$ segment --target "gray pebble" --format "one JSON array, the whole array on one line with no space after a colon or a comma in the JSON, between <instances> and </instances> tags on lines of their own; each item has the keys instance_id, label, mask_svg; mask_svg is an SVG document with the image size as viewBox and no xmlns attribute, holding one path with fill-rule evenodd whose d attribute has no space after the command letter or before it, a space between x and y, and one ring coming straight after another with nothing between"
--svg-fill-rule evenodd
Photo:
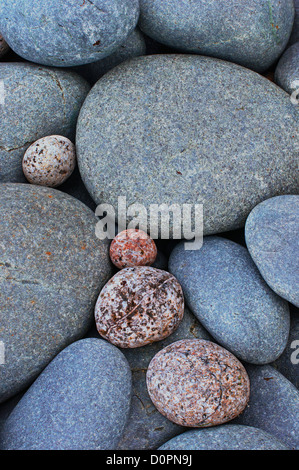
<instances>
[{"instance_id":1,"label":"gray pebble","mask_svg":"<svg viewBox=\"0 0 299 470\"><path fill-rule=\"evenodd\" d=\"M299 0L294 0L295 12L295 16L294 23L291 36L290 38L289 45L291 45L299 41Z\"/></svg>"},{"instance_id":2,"label":"gray pebble","mask_svg":"<svg viewBox=\"0 0 299 470\"><path fill-rule=\"evenodd\" d=\"M288 93L291 94L295 91L299 89L299 41L287 49L282 56L279 61L275 71L275 82ZM295 98L298 99L298 91Z\"/></svg>"}]
</instances>

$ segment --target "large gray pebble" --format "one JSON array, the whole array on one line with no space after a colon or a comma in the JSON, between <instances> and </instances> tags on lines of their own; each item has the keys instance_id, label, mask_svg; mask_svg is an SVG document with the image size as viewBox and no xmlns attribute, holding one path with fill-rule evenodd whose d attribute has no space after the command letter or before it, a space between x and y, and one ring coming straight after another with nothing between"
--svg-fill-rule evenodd
<instances>
[{"instance_id":1,"label":"large gray pebble","mask_svg":"<svg viewBox=\"0 0 299 470\"><path fill-rule=\"evenodd\" d=\"M1 447L8 450L102 450L115 448L123 432L128 417L131 395L131 374L129 366L124 356L116 347L99 339L85 339L74 343L62 351L46 368L22 398L7 420L2 431Z\"/></svg>"},{"instance_id":2,"label":"large gray pebble","mask_svg":"<svg viewBox=\"0 0 299 470\"><path fill-rule=\"evenodd\" d=\"M111 54L120 47L136 26L139 15L139 0L79 0L26 0L2 0L0 4L0 31L7 42L14 51L23 58L36 63L53 66L74 66L96 61Z\"/></svg>"},{"instance_id":3,"label":"large gray pebble","mask_svg":"<svg viewBox=\"0 0 299 470\"><path fill-rule=\"evenodd\" d=\"M286 346L289 334L290 320L289 308L287 302L276 295L264 281L246 249L232 241L218 237L205 237L202 249L195 251L186 251L182 242L174 250L170 257L169 264L169 270L179 281L183 289L187 305L203 325L217 341L239 358L247 362L255 364L262 364L272 362L282 353Z\"/></svg>"},{"instance_id":4,"label":"large gray pebble","mask_svg":"<svg viewBox=\"0 0 299 470\"><path fill-rule=\"evenodd\" d=\"M287 49L282 56L279 61L275 71L275 76L274 78L276 83L287 92L290 94L299 89L299 41ZM294 98L297 99L298 97L298 91Z\"/></svg>"},{"instance_id":5,"label":"large gray pebble","mask_svg":"<svg viewBox=\"0 0 299 470\"><path fill-rule=\"evenodd\" d=\"M291 34L294 17L294 9L293 0L273 0L269 1L253 0L248 0L244 3L239 0L222 0L214 1L198 0L194 1L184 0L140 0L141 14L139 23L142 30L149 36L160 42L178 49L195 53L221 58L261 72L270 67L284 50Z\"/></svg>"},{"instance_id":6,"label":"large gray pebble","mask_svg":"<svg viewBox=\"0 0 299 470\"><path fill-rule=\"evenodd\" d=\"M257 428L246 426L227 424L229 425L218 426L214 428L210 428L188 431L172 439L160 447L159 450L167 451L171 450L289 450L286 446L269 434Z\"/></svg>"},{"instance_id":7,"label":"large gray pebble","mask_svg":"<svg viewBox=\"0 0 299 470\"><path fill-rule=\"evenodd\" d=\"M133 394L130 415L125 431L124 435L118 446L118 450L151 450L156 448L166 441L184 430L184 428L170 421L159 412L153 404L148 394L146 382L146 374L148 366L153 357L161 350L168 345L176 341L183 339L192 339L196 338L210 340L211 338L207 332L200 324L189 310L185 309L184 317L178 329L165 340L133 350L125 349L123 352L129 362L133 376Z\"/></svg>"},{"instance_id":8,"label":"large gray pebble","mask_svg":"<svg viewBox=\"0 0 299 470\"><path fill-rule=\"evenodd\" d=\"M250 378L251 390L250 399L248 405L240 416L234 420L234 423L256 427L261 429L267 432L286 444L289 448L298 450L299 446L299 391L281 374L277 370L267 364L266 366L247 366L246 369Z\"/></svg>"},{"instance_id":9,"label":"large gray pebble","mask_svg":"<svg viewBox=\"0 0 299 470\"><path fill-rule=\"evenodd\" d=\"M299 307L299 239L298 235L299 231L299 196L293 195L286 195L268 199L256 206L250 214L246 222L245 231L246 243L251 256L262 276L270 287L280 296Z\"/></svg>"},{"instance_id":10,"label":"large gray pebble","mask_svg":"<svg viewBox=\"0 0 299 470\"><path fill-rule=\"evenodd\" d=\"M3 84L0 90L4 90L4 100L0 98L0 110L1 114L0 125L0 182L26 182L22 169L22 158L26 149L34 142L40 138L49 135L62 135L73 140L75 135L75 128L80 108L90 88L86 81L75 73L58 69L47 68L25 63L0 63L0 80Z\"/></svg>"},{"instance_id":11,"label":"large gray pebble","mask_svg":"<svg viewBox=\"0 0 299 470\"><path fill-rule=\"evenodd\" d=\"M56 354L70 343L84 336L93 321L93 310L98 294L111 275L112 271L108 253L108 243L98 240L95 235L96 218L90 209L76 199L56 190L25 184L4 183L0 185L0 321L0 340L5 344L5 363L1 365L0 402L4 401L29 385Z\"/></svg>"},{"instance_id":12,"label":"large gray pebble","mask_svg":"<svg viewBox=\"0 0 299 470\"><path fill-rule=\"evenodd\" d=\"M134 203L144 204L148 212L151 204L204 204L204 234L218 233L242 227L249 213L257 203L272 196L298 191L298 183L294 178L297 168L298 144L298 115L287 94L262 76L237 65L211 58L174 54L139 57L121 64L99 80L88 96L80 113L77 129L77 150L80 173L88 191L97 204L104 202L111 204L117 210L118 196L126 196L128 206Z\"/></svg>"},{"instance_id":13,"label":"large gray pebble","mask_svg":"<svg viewBox=\"0 0 299 470\"><path fill-rule=\"evenodd\" d=\"M146 54L146 45L144 37L140 30L137 27L127 38L125 42L112 54L101 60L75 68L75 70L93 85L107 72L126 60Z\"/></svg>"},{"instance_id":14,"label":"large gray pebble","mask_svg":"<svg viewBox=\"0 0 299 470\"><path fill-rule=\"evenodd\" d=\"M293 44L299 41L299 0L294 0L295 12L295 16L294 23L291 36L290 38L289 45Z\"/></svg>"}]
</instances>

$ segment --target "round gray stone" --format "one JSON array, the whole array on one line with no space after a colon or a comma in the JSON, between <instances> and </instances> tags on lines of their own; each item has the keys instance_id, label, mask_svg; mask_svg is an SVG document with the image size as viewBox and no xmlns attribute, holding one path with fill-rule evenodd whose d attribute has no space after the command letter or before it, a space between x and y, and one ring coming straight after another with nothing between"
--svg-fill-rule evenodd
<instances>
[{"instance_id":1,"label":"round gray stone","mask_svg":"<svg viewBox=\"0 0 299 470\"><path fill-rule=\"evenodd\" d=\"M299 242L298 238L299 226L299 196L293 195L286 195L268 199L256 206L250 214L246 222L245 231L246 243L251 256L262 276L269 286L280 296L299 307Z\"/></svg>"},{"instance_id":2,"label":"round gray stone","mask_svg":"<svg viewBox=\"0 0 299 470\"><path fill-rule=\"evenodd\" d=\"M182 242L174 250L169 259L169 270L178 279L183 289L187 305L216 341L244 361L255 364L269 363L277 359L286 347L290 325L290 317L288 303L276 295L264 281L246 249L234 242L220 237L205 237L202 249L195 251L186 251Z\"/></svg>"},{"instance_id":3,"label":"round gray stone","mask_svg":"<svg viewBox=\"0 0 299 470\"><path fill-rule=\"evenodd\" d=\"M22 158L27 148L38 139L50 135L62 135L74 141L77 118L83 102L90 88L85 80L73 72L56 69L41 67L32 64L18 63L0 63L0 79L3 84L4 96L0 96L0 110L1 114L0 125L0 182L26 182L22 168Z\"/></svg>"},{"instance_id":4,"label":"round gray stone","mask_svg":"<svg viewBox=\"0 0 299 470\"><path fill-rule=\"evenodd\" d=\"M234 423L251 426L264 430L286 444L289 448L298 450L299 446L299 391L281 374L275 369L269 365L263 366L252 366L248 365L246 368L250 379L251 389L250 399L248 405L240 416L234 420Z\"/></svg>"},{"instance_id":5,"label":"round gray stone","mask_svg":"<svg viewBox=\"0 0 299 470\"><path fill-rule=\"evenodd\" d=\"M273 0L269 1L251 0L240 3L240 0L220 0L216 2L203 0L182 0L174 2L170 0L140 0L140 16L139 25L146 34L159 42L184 51L216 57L237 63L260 72L268 69L282 53L288 42L292 29L294 18L294 7L293 0Z\"/></svg>"},{"instance_id":6,"label":"round gray stone","mask_svg":"<svg viewBox=\"0 0 299 470\"><path fill-rule=\"evenodd\" d=\"M0 4L0 31L11 48L20 56L29 61L45 65L63 67L79 65L99 60L111 54L119 48L136 26L139 15L139 0L84 0L80 1L76 0L25 0L21 2L17 0L2 0Z\"/></svg>"},{"instance_id":7,"label":"round gray stone","mask_svg":"<svg viewBox=\"0 0 299 470\"><path fill-rule=\"evenodd\" d=\"M299 88L299 41L287 49L282 56L277 65L274 78L276 83L287 92L291 94ZM296 96L297 99L298 92Z\"/></svg>"},{"instance_id":8,"label":"round gray stone","mask_svg":"<svg viewBox=\"0 0 299 470\"><path fill-rule=\"evenodd\" d=\"M121 63L131 58L141 56L146 54L146 45L144 37L141 31L137 27L127 38L125 42L112 54L105 58L95 62L77 67L74 70L86 79L90 83L93 85L106 73Z\"/></svg>"},{"instance_id":9,"label":"round gray stone","mask_svg":"<svg viewBox=\"0 0 299 470\"><path fill-rule=\"evenodd\" d=\"M146 382L146 374L148 366L153 357L161 350L168 345L176 341L183 339L192 339L196 338L210 340L210 336L188 309L185 309L184 317L180 325L176 331L165 340L134 350L123 350L132 370L133 382L133 394L130 415L123 437L119 443L118 450L150 450L155 449L166 441L186 429L170 421L160 413L153 404L148 394Z\"/></svg>"},{"instance_id":10,"label":"round gray stone","mask_svg":"<svg viewBox=\"0 0 299 470\"><path fill-rule=\"evenodd\" d=\"M93 321L93 311L98 294L111 275L112 271L108 253L108 243L98 240L95 235L95 226L98 220L89 208L76 199L57 190L26 184L2 183L0 187L0 293L0 340L5 348L5 361L0 366L1 379L0 384L0 402L6 400L28 386L57 353L72 342L84 336Z\"/></svg>"},{"instance_id":11,"label":"round gray stone","mask_svg":"<svg viewBox=\"0 0 299 470\"><path fill-rule=\"evenodd\" d=\"M77 153L80 172L87 189L96 203L109 203L117 210L118 196L126 196L128 207L134 203L143 204L148 212L151 204L204 204L204 230L207 235L243 227L249 213L257 203L274 195L298 191L298 183L294 178L297 168L298 144L298 113L296 107L291 104L289 95L262 76L237 65L211 58L174 54L138 57L123 63L100 79L89 94L80 112L77 129Z\"/></svg>"},{"instance_id":12,"label":"round gray stone","mask_svg":"<svg viewBox=\"0 0 299 470\"><path fill-rule=\"evenodd\" d=\"M167 442L158 449L163 451L184 450L289 450L286 446L269 434L259 429L253 427L229 424L210 428L188 431L174 438Z\"/></svg>"},{"instance_id":13,"label":"round gray stone","mask_svg":"<svg viewBox=\"0 0 299 470\"><path fill-rule=\"evenodd\" d=\"M289 43L289 45L291 45L299 41L299 0L294 0L295 12L295 16L293 28Z\"/></svg>"},{"instance_id":14,"label":"round gray stone","mask_svg":"<svg viewBox=\"0 0 299 470\"><path fill-rule=\"evenodd\" d=\"M122 353L112 345L99 339L85 339L74 343L65 349L50 363L25 394L14 409L7 420L2 431L1 447L6 450L103 450L115 448L123 432L129 413L131 394L131 372L128 364Z\"/></svg>"}]
</instances>

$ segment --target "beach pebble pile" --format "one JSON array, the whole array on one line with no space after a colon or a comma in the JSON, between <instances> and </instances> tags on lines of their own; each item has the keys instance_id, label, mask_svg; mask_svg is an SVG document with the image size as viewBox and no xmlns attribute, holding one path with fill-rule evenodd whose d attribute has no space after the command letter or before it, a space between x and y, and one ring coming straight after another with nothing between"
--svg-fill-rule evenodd
<instances>
[{"instance_id":1,"label":"beach pebble pile","mask_svg":"<svg viewBox=\"0 0 299 470\"><path fill-rule=\"evenodd\" d=\"M83 450L148 451L247 450L299 450L299 196L298 171L299 145L299 0L229 0L39 0L1 0L0 7L0 450Z\"/></svg>"}]
</instances>

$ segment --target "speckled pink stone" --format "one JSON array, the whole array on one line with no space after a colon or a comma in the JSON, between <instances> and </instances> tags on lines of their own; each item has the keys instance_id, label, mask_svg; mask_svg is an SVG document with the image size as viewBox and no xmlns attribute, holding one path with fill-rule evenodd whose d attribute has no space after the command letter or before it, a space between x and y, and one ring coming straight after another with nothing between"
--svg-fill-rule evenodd
<instances>
[{"instance_id":1,"label":"speckled pink stone","mask_svg":"<svg viewBox=\"0 0 299 470\"><path fill-rule=\"evenodd\" d=\"M148 234L141 230L135 229L128 229L120 233L115 237L110 246L110 256L112 263L120 269L137 266L150 266L155 262L157 255L157 250L155 242L150 238Z\"/></svg>"},{"instance_id":2,"label":"speckled pink stone","mask_svg":"<svg viewBox=\"0 0 299 470\"><path fill-rule=\"evenodd\" d=\"M220 346L212 342L204 340L191 339L176 342L163 349L152 359L147 372L147 385L149 394L158 411L171 421L182 426L195 427L207 427L221 424L233 419L243 411L249 400L250 386L249 379L245 369L236 357Z\"/></svg>"},{"instance_id":3,"label":"speckled pink stone","mask_svg":"<svg viewBox=\"0 0 299 470\"><path fill-rule=\"evenodd\" d=\"M76 158L75 145L67 138L62 136L55 135L42 138L31 145L24 154L22 166L25 177L30 183L54 188L64 183L74 171L76 163Z\"/></svg>"},{"instance_id":4,"label":"speckled pink stone","mask_svg":"<svg viewBox=\"0 0 299 470\"><path fill-rule=\"evenodd\" d=\"M165 271L149 267L136 267L122 269L108 282L101 292L95 307L95 318L98 331L102 337L121 348L136 348L164 339L176 330L183 318L184 312L184 299L181 286L173 275Z\"/></svg>"}]
</instances>

